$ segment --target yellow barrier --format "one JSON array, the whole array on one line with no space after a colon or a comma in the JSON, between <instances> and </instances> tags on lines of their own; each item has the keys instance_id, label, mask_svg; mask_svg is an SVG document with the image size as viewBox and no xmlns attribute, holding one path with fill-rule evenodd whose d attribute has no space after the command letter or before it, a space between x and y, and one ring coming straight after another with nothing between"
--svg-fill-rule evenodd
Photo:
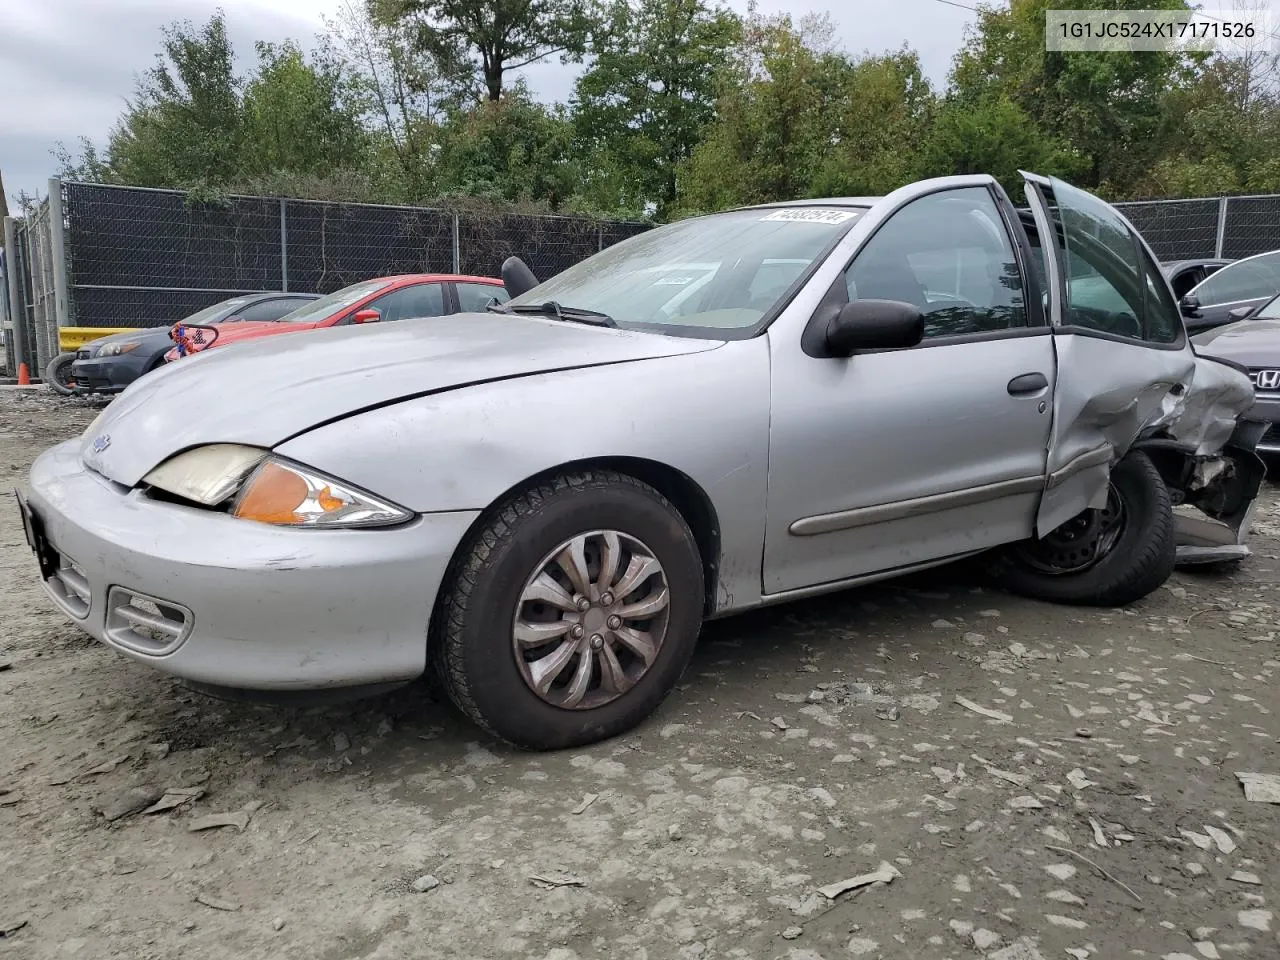
<instances>
[{"instance_id":1,"label":"yellow barrier","mask_svg":"<svg viewBox=\"0 0 1280 960\"><path fill-rule=\"evenodd\" d=\"M101 328L63 327L58 330L59 352L73 352L88 342L110 335L114 334L135 332L137 328Z\"/></svg>"}]
</instances>

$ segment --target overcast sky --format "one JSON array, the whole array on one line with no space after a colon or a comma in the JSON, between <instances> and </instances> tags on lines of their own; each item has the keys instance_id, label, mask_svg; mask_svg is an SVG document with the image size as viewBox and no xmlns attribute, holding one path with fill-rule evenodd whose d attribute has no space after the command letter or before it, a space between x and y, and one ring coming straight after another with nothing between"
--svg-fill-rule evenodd
<instances>
[{"instance_id":1,"label":"overcast sky","mask_svg":"<svg viewBox=\"0 0 1280 960\"><path fill-rule=\"evenodd\" d=\"M56 172L51 150L59 140L77 150L79 137L87 136L100 146L134 88L137 75L153 64L162 39L160 27L178 18L204 22L219 5L226 11L230 36L242 65L246 67L255 41L293 38L308 46L322 26L321 16L335 11L340 0L9 0L0 4L0 168L11 204L20 190L45 194L48 177ZM879 52L908 43L918 51L931 80L942 82L972 13L936 0L812 0L759 0L762 13L829 11L838 25L839 39L850 52ZM574 69L552 62L524 70L532 89L546 101L566 101L572 92ZM728 0L735 9L745 12L747 0Z\"/></svg>"}]
</instances>

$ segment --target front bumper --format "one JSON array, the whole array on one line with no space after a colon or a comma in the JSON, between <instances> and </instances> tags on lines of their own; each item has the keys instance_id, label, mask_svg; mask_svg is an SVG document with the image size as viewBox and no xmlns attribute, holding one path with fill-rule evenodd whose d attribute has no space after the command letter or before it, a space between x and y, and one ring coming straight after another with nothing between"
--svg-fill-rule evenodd
<instances>
[{"instance_id":1,"label":"front bumper","mask_svg":"<svg viewBox=\"0 0 1280 960\"><path fill-rule=\"evenodd\" d=\"M133 659L185 679L212 686L253 690L302 690L408 681L424 672L429 617L448 562L477 512L427 514L402 527L378 530L298 530L239 520L221 513L159 501L138 490L128 490L85 468L74 440L56 446L37 459L31 470L29 501L64 572L44 579L48 595L89 634ZM130 596L142 598L157 629L144 636L130 628L140 618Z\"/></svg>"},{"instance_id":2,"label":"front bumper","mask_svg":"<svg viewBox=\"0 0 1280 960\"><path fill-rule=\"evenodd\" d=\"M1270 430L1263 436L1256 449L1258 453L1271 456L1280 456L1280 396L1267 394L1258 396L1255 403L1246 416L1255 419L1269 421L1272 425Z\"/></svg>"},{"instance_id":3,"label":"front bumper","mask_svg":"<svg viewBox=\"0 0 1280 960\"><path fill-rule=\"evenodd\" d=\"M71 375L76 384L76 391L87 393L113 393L122 391L142 374L141 366L128 355L121 356L80 358L75 360L72 365Z\"/></svg>"}]
</instances>

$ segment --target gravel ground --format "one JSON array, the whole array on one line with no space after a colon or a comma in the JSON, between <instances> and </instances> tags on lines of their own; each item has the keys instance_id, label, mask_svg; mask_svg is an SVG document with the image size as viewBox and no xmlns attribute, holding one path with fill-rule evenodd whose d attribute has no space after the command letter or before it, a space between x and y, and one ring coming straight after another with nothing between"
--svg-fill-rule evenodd
<instances>
[{"instance_id":1,"label":"gravel ground","mask_svg":"<svg viewBox=\"0 0 1280 960\"><path fill-rule=\"evenodd\" d=\"M1180 574L1145 602L1121 612L1052 607L990 592L950 570L709 624L692 668L658 714L632 734L582 751L527 755L488 741L419 683L380 699L300 710L210 700L89 640L53 609L40 590L9 491L43 447L83 430L97 408L36 393L0 392L0 573L0 864L0 957L255 958L746 958L1161 958L1280 957L1280 806L1246 801L1237 772L1280 773L1275 695L1280 497L1271 485L1255 531L1255 556L1233 574ZM173 810L120 816L134 790L147 801L167 790ZM869 873L876 879L846 894L822 887Z\"/></svg>"}]
</instances>

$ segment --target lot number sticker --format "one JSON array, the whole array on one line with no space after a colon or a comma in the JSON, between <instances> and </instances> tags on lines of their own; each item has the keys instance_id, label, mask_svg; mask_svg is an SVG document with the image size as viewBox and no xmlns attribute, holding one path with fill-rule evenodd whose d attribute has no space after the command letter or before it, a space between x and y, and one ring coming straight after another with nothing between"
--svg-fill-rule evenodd
<instances>
[{"instance_id":1,"label":"lot number sticker","mask_svg":"<svg viewBox=\"0 0 1280 960\"><path fill-rule=\"evenodd\" d=\"M840 224L856 217L856 212L828 209L792 208L776 210L761 218L761 221L782 222L804 222L824 224Z\"/></svg>"}]
</instances>

